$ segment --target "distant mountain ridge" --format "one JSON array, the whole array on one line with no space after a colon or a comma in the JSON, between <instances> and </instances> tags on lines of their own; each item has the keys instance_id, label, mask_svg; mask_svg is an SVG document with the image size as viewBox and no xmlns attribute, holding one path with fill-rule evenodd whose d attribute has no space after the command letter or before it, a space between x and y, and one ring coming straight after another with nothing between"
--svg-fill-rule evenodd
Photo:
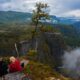
<instances>
[{"instance_id":1,"label":"distant mountain ridge","mask_svg":"<svg viewBox=\"0 0 80 80\"><path fill-rule=\"evenodd\" d=\"M1 23L12 22L26 22L31 21L32 14L30 13L17 12L13 11L0 11L0 23L3 22ZM55 24L59 23L64 24L73 24L77 22L78 21L80 21L80 19L77 19L73 17L59 17L52 15L50 15L51 20L49 21L50 20L45 21L48 23Z\"/></svg>"},{"instance_id":2,"label":"distant mountain ridge","mask_svg":"<svg viewBox=\"0 0 80 80\"><path fill-rule=\"evenodd\" d=\"M0 11L0 22L4 23L9 22L25 22L29 20L30 20L31 14L29 13L16 12L12 11Z\"/></svg>"}]
</instances>

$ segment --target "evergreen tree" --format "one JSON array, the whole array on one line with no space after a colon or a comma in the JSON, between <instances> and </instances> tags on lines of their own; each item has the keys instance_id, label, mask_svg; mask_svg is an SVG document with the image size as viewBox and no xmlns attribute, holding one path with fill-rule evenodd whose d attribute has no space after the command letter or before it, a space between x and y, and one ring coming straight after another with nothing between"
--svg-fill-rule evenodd
<instances>
[{"instance_id":1,"label":"evergreen tree","mask_svg":"<svg viewBox=\"0 0 80 80\"><path fill-rule=\"evenodd\" d=\"M49 17L49 16L47 12L46 11L47 7L48 9L48 5L43 3L36 3L36 8L37 9L33 10L32 22L35 26L35 29L32 36L32 41L35 36L35 33L37 33L39 29L39 23L40 23L45 20L50 18ZM37 43L37 38L35 39L36 41L35 40L36 44L35 50L37 50L38 46L37 45L38 41Z\"/></svg>"}]
</instances>

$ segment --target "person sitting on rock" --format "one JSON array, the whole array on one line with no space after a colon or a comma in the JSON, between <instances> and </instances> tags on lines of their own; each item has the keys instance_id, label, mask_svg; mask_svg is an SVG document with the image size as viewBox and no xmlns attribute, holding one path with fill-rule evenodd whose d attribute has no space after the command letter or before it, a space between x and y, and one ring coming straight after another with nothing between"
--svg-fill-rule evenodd
<instances>
[{"instance_id":1,"label":"person sitting on rock","mask_svg":"<svg viewBox=\"0 0 80 80\"><path fill-rule=\"evenodd\" d=\"M21 68L20 61L19 60L12 56L11 58L10 56L10 61L11 63L9 65L9 72L11 73L19 71L22 71L22 66Z\"/></svg>"}]
</instances>

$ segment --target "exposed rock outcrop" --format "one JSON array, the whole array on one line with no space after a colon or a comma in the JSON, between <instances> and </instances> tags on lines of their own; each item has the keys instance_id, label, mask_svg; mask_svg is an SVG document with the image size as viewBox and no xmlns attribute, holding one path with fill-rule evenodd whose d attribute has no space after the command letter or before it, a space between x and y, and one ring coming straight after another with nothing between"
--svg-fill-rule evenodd
<instances>
[{"instance_id":1,"label":"exposed rock outcrop","mask_svg":"<svg viewBox=\"0 0 80 80\"><path fill-rule=\"evenodd\" d=\"M35 39L33 43L32 44L34 48L36 46L36 42L37 40L37 47L38 45L37 51L36 60L42 63L48 64L51 65L51 66L56 68L57 71L59 66L60 67L62 64L62 57L64 53L65 45L64 41L61 34L59 33L45 32L40 32L40 34L38 35L36 40ZM26 50L27 49L29 49L31 42L30 42L27 44L26 45L30 45L29 46L27 46ZM22 49L24 46L23 44Z\"/></svg>"}]
</instances>

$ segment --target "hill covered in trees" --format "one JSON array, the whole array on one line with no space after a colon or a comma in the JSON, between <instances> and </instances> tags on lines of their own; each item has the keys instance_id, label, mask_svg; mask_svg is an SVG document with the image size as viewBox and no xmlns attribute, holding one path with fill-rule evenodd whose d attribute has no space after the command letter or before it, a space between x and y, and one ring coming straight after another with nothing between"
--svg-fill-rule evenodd
<instances>
[{"instance_id":1,"label":"hill covered in trees","mask_svg":"<svg viewBox=\"0 0 80 80\"><path fill-rule=\"evenodd\" d=\"M0 23L5 23L14 22L18 22L22 23L25 22L30 21L30 19L32 15L33 14L27 13L18 12L12 11L0 11Z\"/></svg>"}]
</instances>

